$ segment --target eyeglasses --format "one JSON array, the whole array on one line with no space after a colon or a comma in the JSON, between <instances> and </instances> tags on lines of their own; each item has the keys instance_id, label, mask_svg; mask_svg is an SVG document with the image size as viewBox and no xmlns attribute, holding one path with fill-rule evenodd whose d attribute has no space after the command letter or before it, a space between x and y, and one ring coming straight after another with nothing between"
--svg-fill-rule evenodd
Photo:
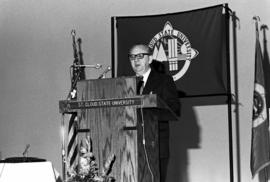
<instances>
[{"instance_id":1,"label":"eyeglasses","mask_svg":"<svg viewBox=\"0 0 270 182\"><path fill-rule=\"evenodd\" d=\"M141 53L137 54L129 54L129 59L132 61L134 61L136 58L141 59L146 55L151 55L148 53Z\"/></svg>"}]
</instances>

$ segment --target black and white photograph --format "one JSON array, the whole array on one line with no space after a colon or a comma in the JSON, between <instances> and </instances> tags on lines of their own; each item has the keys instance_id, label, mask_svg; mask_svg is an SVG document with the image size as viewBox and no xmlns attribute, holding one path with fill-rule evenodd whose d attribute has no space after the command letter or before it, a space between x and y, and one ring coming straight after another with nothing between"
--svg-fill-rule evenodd
<instances>
[{"instance_id":1,"label":"black and white photograph","mask_svg":"<svg viewBox=\"0 0 270 182\"><path fill-rule=\"evenodd\" d=\"M270 182L270 60L269 55L270 1L232 0L223 1L219 0L204 1L200 0L61 0L0 0L0 171L0 182L179 182Z\"/></svg>"}]
</instances>

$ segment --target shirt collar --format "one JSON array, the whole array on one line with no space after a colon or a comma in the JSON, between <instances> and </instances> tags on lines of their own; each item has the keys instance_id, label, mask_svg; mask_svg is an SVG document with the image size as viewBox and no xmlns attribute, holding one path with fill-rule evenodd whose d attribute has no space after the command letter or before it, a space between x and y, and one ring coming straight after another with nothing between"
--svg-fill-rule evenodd
<instances>
[{"instance_id":1,"label":"shirt collar","mask_svg":"<svg viewBox=\"0 0 270 182\"><path fill-rule=\"evenodd\" d=\"M143 77L144 87L146 83L150 74L151 70L151 69L152 68L148 69L149 70L142 75Z\"/></svg>"}]
</instances>

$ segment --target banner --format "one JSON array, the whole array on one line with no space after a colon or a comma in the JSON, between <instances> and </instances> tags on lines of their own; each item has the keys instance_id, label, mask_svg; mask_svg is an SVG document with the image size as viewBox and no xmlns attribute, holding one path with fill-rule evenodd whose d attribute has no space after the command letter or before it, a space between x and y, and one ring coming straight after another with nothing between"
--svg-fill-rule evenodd
<instances>
[{"instance_id":1,"label":"banner","mask_svg":"<svg viewBox=\"0 0 270 182\"><path fill-rule=\"evenodd\" d=\"M250 162L251 172L253 177L260 171L266 167L270 164L270 152L269 129L269 121L267 111L267 107L265 93L265 85L263 65L263 59L259 39L258 24L256 21L256 30L255 63L255 81L254 88L253 105L252 128L251 154L251 158Z\"/></svg>"},{"instance_id":2,"label":"banner","mask_svg":"<svg viewBox=\"0 0 270 182\"><path fill-rule=\"evenodd\" d=\"M267 27L263 26L261 26L261 30L263 28L264 33L263 42L264 43L263 46L264 50L263 55L263 62L264 76L265 86L266 96L266 100L268 111L270 107L270 65L269 60L270 62L269 55L267 49L267 45L266 34L265 30L266 32ZM269 111L268 112L269 114Z\"/></svg>"},{"instance_id":3,"label":"banner","mask_svg":"<svg viewBox=\"0 0 270 182\"><path fill-rule=\"evenodd\" d=\"M195 96L206 95L227 94L227 67L226 32L228 29L226 26L226 17L223 13L224 9L223 5L219 5L202 9L170 14L146 16L124 17L114 17L115 31L113 37L113 41L115 36L115 42L116 50L113 50L116 56L112 63L115 67L115 76L127 76L134 75L128 57L129 49L136 44L144 44L148 45L153 53L153 58L158 63L162 63L165 72L173 77L179 91L184 92L186 96Z\"/></svg>"},{"instance_id":4,"label":"banner","mask_svg":"<svg viewBox=\"0 0 270 182\"><path fill-rule=\"evenodd\" d=\"M263 56L263 69L264 73L265 89L266 102L268 114L268 126L269 124L269 117L270 99L270 70L269 57L267 49L266 31L269 28L265 25L262 25L261 28L263 31L263 51L264 49ZM267 167L262 170L259 171L259 181L262 182L266 182L270 181L270 166L268 165Z\"/></svg>"}]
</instances>

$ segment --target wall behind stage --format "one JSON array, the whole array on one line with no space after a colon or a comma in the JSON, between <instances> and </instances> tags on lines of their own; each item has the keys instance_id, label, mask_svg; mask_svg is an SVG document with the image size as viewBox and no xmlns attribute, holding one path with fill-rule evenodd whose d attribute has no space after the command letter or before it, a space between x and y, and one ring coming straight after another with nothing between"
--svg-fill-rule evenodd
<instances>
[{"instance_id":1,"label":"wall behind stage","mask_svg":"<svg viewBox=\"0 0 270 182\"><path fill-rule=\"evenodd\" d=\"M111 29L110 20L111 16L145 15L178 12L210 6L228 2L230 8L235 11L240 20L240 25L237 33L239 76L239 99L241 103L240 110L240 148L241 156L240 160L241 168L240 172L242 181L248 182L257 181L257 179L252 180L249 168L251 132L251 119L254 73L254 62L255 32L252 17L256 15L260 16L262 22L270 26L270 1L263 0L259 3L251 0L227 1L212 0L207 2L200 0L170 0L166 1L156 0L143 1L139 0L116 0L112 1L102 0L36 0L0 0L0 7L0 91L1 95L0 110L0 150L2 158L17 156L21 156L26 145L31 144L29 156L44 158L53 162L56 169L61 173L61 143L60 130L61 116L58 111L58 101L65 98L70 87L69 68L73 61L72 43L70 33L72 29L76 29L78 37L81 37L83 41L82 45L84 56L85 64L101 63L105 67L111 64ZM183 127L190 126L192 121L197 121L197 145L184 150L185 154L175 153L176 156L187 156L178 161L180 172L171 170L170 175L178 175L179 181L184 178L186 182L194 182L201 181L216 182L229 181L227 110L227 106L194 106L184 99L183 120L186 125L176 125L175 129L184 130ZM194 138L194 130L190 130L190 135L185 135L178 146L179 152L184 151L180 148ZM102 70L87 69L87 78L97 78ZM269 32L266 39L270 39Z\"/></svg>"}]
</instances>

